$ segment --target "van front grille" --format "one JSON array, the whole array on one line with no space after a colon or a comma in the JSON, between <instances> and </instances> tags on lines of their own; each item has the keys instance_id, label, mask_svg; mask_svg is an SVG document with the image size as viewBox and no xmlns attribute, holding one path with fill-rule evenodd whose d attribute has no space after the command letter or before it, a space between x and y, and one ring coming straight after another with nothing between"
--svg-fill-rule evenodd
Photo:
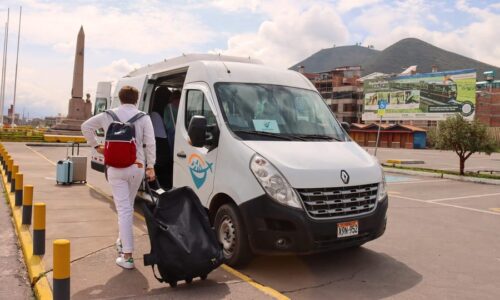
<instances>
[{"instance_id":1,"label":"van front grille","mask_svg":"<svg viewBox=\"0 0 500 300\"><path fill-rule=\"evenodd\" d=\"M376 202L378 187L378 183L356 186L329 188L297 189L305 208L307 212L312 218L319 219L335 218L355 216L366 214L372 212L376 207Z\"/></svg>"}]
</instances>

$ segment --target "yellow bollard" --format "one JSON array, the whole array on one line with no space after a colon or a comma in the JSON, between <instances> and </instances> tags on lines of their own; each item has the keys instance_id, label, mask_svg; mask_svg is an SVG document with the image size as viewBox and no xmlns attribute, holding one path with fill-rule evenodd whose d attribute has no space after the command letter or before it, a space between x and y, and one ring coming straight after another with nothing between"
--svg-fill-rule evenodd
<instances>
[{"instance_id":1,"label":"yellow bollard","mask_svg":"<svg viewBox=\"0 0 500 300\"><path fill-rule=\"evenodd\" d=\"M60 239L53 242L53 300L70 300L70 240Z\"/></svg>"},{"instance_id":2,"label":"yellow bollard","mask_svg":"<svg viewBox=\"0 0 500 300\"><path fill-rule=\"evenodd\" d=\"M12 158L9 158L7 161L7 180L9 184L11 182L12 168L14 162Z\"/></svg>"},{"instance_id":3,"label":"yellow bollard","mask_svg":"<svg viewBox=\"0 0 500 300\"><path fill-rule=\"evenodd\" d=\"M31 225L32 216L33 202L33 187L32 185L28 185L24 186L24 193L23 191L23 187L22 185L20 186L16 186L16 198L18 194L19 189L20 189L22 201L22 224L25 225ZM18 184L17 178L16 180L16 185ZM17 175L21 175L23 174L19 174ZM17 202L17 197L16 199Z\"/></svg>"},{"instance_id":4,"label":"yellow bollard","mask_svg":"<svg viewBox=\"0 0 500 300\"><path fill-rule=\"evenodd\" d=\"M12 185L14 186L15 200L15 206L21 206L23 201L23 174L18 172L19 173L16 173L14 178L12 181Z\"/></svg>"},{"instance_id":5,"label":"yellow bollard","mask_svg":"<svg viewBox=\"0 0 500 300\"><path fill-rule=\"evenodd\" d=\"M45 255L45 238L46 216L46 207L45 203L34 203L33 230L33 255Z\"/></svg>"},{"instance_id":6,"label":"yellow bollard","mask_svg":"<svg viewBox=\"0 0 500 300\"><path fill-rule=\"evenodd\" d=\"M19 167L18 165L14 165L12 166L11 179L11 183L10 192L13 193L15 192L15 184L16 174L19 173Z\"/></svg>"}]
</instances>

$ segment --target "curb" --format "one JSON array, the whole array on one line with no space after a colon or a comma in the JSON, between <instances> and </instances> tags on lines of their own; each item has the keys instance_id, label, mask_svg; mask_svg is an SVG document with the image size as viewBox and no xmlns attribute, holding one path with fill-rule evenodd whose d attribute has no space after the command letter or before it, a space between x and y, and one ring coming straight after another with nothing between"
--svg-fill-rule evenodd
<instances>
[{"instance_id":1,"label":"curb","mask_svg":"<svg viewBox=\"0 0 500 300\"><path fill-rule=\"evenodd\" d=\"M15 197L13 193L8 192L6 178L4 171L1 169L2 184L7 202L11 209L12 215L11 219L23 253L24 260L36 298L42 300L49 300L53 299L52 289L46 276L45 277L46 272L42 257L38 256L33 256L33 241L29 226L22 225L22 210L20 207L16 207L14 201Z\"/></svg>"},{"instance_id":2,"label":"curb","mask_svg":"<svg viewBox=\"0 0 500 300\"><path fill-rule=\"evenodd\" d=\"M466 176L462 176L442 173L438 173L421 171L408 170L389 167L382 166L385 172L402 174L411 175L416 175L437 178L449 179L453 180L465 182L469 182L487 184L496 185L500 185L500 180L484 178L479 178Z\"/></svg>"}]
</instances>

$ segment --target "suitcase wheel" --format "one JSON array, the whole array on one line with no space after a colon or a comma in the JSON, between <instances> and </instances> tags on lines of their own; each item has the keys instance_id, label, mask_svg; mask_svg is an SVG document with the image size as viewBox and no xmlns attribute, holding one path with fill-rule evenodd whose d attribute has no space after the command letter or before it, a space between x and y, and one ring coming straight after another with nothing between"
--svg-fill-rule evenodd
<instances>
[{"instance_id":1,"label":"suitcase wheel","mask_svg":"<svg viewBox=\"0 0 500 300\"><path fill-rule=\"evenodd\" d=\"M200 276L201 280L206 280L207 279L207 275L204 275Z\"/></svg>"},{"instance_id":2,"label":"suitcase wheel","mask_svg":"<svg viewBox=\"0 0 500 300\"><path fill-rule=\"evenodd\" d=\"M169 283L170 287L174 288L177 287L177 281L170 281Z\"/></svg>"},{"instance_id":3,"label":"suitcase wheel","mask_svg":"<svg viewBox=\"0 0 500 300\"><path fill-rule=\"evenodd\" d=\"M193 279L191 278L189 278L184 281L188 284L192 283Z\"/></svg>"}]
</instances>

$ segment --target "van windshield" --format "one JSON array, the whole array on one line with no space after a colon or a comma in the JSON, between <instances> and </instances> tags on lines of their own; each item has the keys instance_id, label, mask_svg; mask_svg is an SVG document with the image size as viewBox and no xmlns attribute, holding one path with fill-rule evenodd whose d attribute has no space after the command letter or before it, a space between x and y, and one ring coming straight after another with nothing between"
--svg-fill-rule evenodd
<instances>
[{"instance_id":1,"label":"van windshield","mask_svg":"<svg viewBox=\"0 0 500 300\"><path fill-rule=\"evenodd\" d=\"M314 91L290 87L265 84L227 83L215 83L215 90L223 111L224 118L231 130L241 138L247 140L290 140L313 141L323 141L327 140L346 141L348 138L322 98Z\"/></svg>"}]
</instances>

